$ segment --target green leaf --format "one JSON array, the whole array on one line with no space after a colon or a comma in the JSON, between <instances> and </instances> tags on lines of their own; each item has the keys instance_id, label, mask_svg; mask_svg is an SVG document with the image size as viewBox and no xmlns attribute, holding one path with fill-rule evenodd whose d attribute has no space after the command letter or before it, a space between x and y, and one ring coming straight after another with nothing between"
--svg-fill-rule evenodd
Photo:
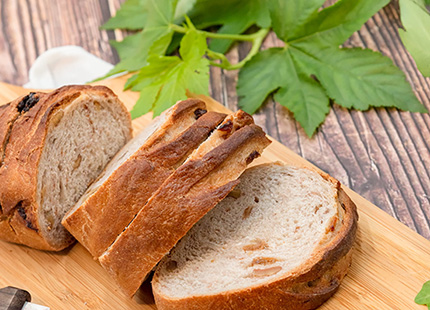
<instances>
[{"instance_id":1,"label":"green leaf","mask_svg":"<svg viewBox=\"0 0 430 310\"><path fill-rule=\"evenodd\" d=\"M293 59L290 54L291 53L286 52L288 59L288 80L286 86L280 88L278 92L275 93L274 99L293 113L295 118L301 125L310 138L316 130L324 121L330 110L330 101L320 84L303 72L298 64Z\"/></svg>"},{"instance_id":2,"label":"green leaf","mask_svg":"<svg viewBox=\"0 0 430 310\"><path fill-rule=\"evenodd\" d=\"M387 4L390 0L339 0L333 5L321 10L322 0L297 1L287 0L127 0L107 27L130 27L131 20L142 17L135 25L136 29L144 28L144 30L123 40L112 44L118 51L121 61L108 75L126 71L140 71L127 81L126 88L141 92L140 97L132 112L134 118L152 110L156 116L177 101L186 97L186 90L207 94L209 81L209 61L203 57L207 51L205 32L196 31L189 19L183 29L188 29L184 37L178 35L172 40L172 23L182 22L187 12L199 29L217 26L220 34L241 34L255 24L265 28L271 25L276 33L286 44L284 48L273 48L256 54L240 71L238 85L239 105L248 112L254 113L270 94L282 105L290 110L310 137L324 120L330 108L330 98L345 107L365 110L373 106L382 107L393 106L403 110L422 112L427 111L418 101L404 75L388 58L369 50L353 49L339 49L340 45L362 26L370 17ZM400 0L406 15L403 20L406 31L401 30L400 34L422 72L427 72L429 63L426 53L428 46L420 42L426 38L429 28L427 22L428 13L423 5L430 0ZM225 53L233 42L229 40L211 40L210 46L214 51ZM172 52L180 40L179 56L164 56L168 47ZM212 53L216 59L223 59L224 55ZM256 44L250 55L254 55L260 45ZM424 29L422 33L415 33L418 26Z\"/></svg>"},{"instance_id":3,"label":"green leaf","mask_svg":"<svg viewBox=\"0 0 430 310\"><path fill-rule=\"evenodd\" d=\"M193 22L199 28L206 28L212 26L221 26L217 33L232 34L238 34L242 33L255 24L266 29L270 24L270 17L265 0L215 0L197 0L193 8L188 14ZM221 40L215 39L210 42L210 48L216 52L225 53L229 48L233 42L230 40Z\"/></svg>"},{"instance_id":4,"label":"green leaf","mask_svg":"<svg viewBox=\"0 0 430 310\"><path fill-rule=\"evenodd\" d=\"M121 41L110 40L109 42L116 50L121 60L122 59L130 58L137 52L135 52L139 47L139 45L142 40L142 32L138 32L140 33L133 34L126 37Z\"/></svg>"},{"instance_id":5,"label":"green leaf","mask_svg":"<svg viewBox=\"0 0 430 310\"><path fill-rule=\"evenodd\" d=\"M147 18L147 7L146 9L147 0L127 0L121 5L120 9L116 12L115 16L109 19L101 28L108 30L119 28L120 29L138 30L144 28Z\"/></svg>"},{"instance_id":6,"label":"green leaf","mask_svg":"<svg viewBox=\"0 0 430 310\"><path fill-rule=\"evenodd\" d=\"M297 30L313 16L316 14L318 9L324 4L325 0L311 0L307 1L287 0L272 0L266 2L270 10L270 14L272 22L272 26L278 37L286 42L293 37Z\"/></svg>"},{"instance_id":7,"label":"green leaf","mask_svg":"<svg viewBox=\"0 0 430 310\"><path fill-rule=\"evenodd\" d=\"M169 46L168 47L166 51L166 55L169 55L175 52L178 48L183 37L183 35L184 34L175 32L173 35L172 39Z\"/></svg>"},{"instance_id":8,"label":"green leaf","mask_svg":"<svg viewBox=\"0 0 430 310\"><path fill-rule=\"evenodd\" d=\"M287 68L283 49L279 48L272 48L259 53L255 56L240 70L237 86L237 93L239 97L239 107L245 111L251 114L255 113L263 103L267 96L279 88L287 83Z\"/></svg>"},{"instance_id":9,"label":"green leaf","mask_svg":"<svg viewBox=\"0 0 430 310\"><path fill-rule=\"evenodd\" d=\"M414 59L420 72L425 76L430 77L430 15L423 0L400 0L400 4L401 20L405 30L399 29L400 36L404 44Z\"/></svg>"},{"instance_id":10,"label":"green leaf","mask_svg":"<svg viewBox=\"0 0 430 310\"><path fill-rule=\"evenodd\" d=\"M169 26L169 25L173 20L177 5L178 0L148 0L148 21L144 28L151 27L160 27L164 29Z\"/></svg>"},{"instance_id":11,"label":"green leaf","mask_svg":"<svg viewBox=\"0 0 430 310\"><path fill-rule=\"evenodd\" d=\"M183 60L192 61L200 58L204 55L207 48L206 39L204 35L200 34L196 30L191 30L185 35L181 41L181 45L179 51L180 54Z\"/></svg>"},{"instance_id":12,"label":"green leaf","mask_svg":"<svg viewBox=\"0 0 430 310\"><path fill-rule=\"evenodd\" d=\"M338 47L376 12L389 2L389 0L341 0L326 9L319 10L322 1L312 0L303 5L300 1L286 0L269 0L269 4L273 28L279 37L286 41L284 49L271 49L258 53L241 69L237 86L239 104L244 110L253 113L260 107L268 95L273 94L276 101L290 110L309 136L313 134L318 126L323 122L330 108L329 99L345 107L366 110L372 107L393 107L414 112L427 112L426 108L417 99L403 72L393 64L392 60L373 51L358 49L342 49Z\"/></svg>"},{"instance_id":13,"label":"green leaf","mask_svg":"<svg viewBox=\"0 0 430 310\"><path fill-rule=\"evenodd\" d=\"M180 24L184 19L184 16L188 14L188 12L192 9L195 4L196 0L179 0L177 5L174 17L174 20L176 24Z\"/></svg>"},{"instance_id":14,"label":"green leaf","mask_svg":"<svg viewBox=\"0 0 430 310\"><path fill-rule=\"evenodd\" d=\"M160 89L159 85L156 85L156 84L142 89L142 91L140 91L140 95L139 98L133 108L130 112L132 119L134 119L143 115L149 112L153 109L153 105L156 100L159 93Z\"/></svg>"},{"instance_id":15,"label":"green leaf","mask_svg":"<svg viewBox=\"0 0 430 310\"><path fill-rule=\"evenodd\" d=\"M186 89L183 82L182 78L184 74L184 65L182 64L174 68L173 68L165 80L159 81L158 80L160 92L158 99L154 103L154 109L153 107L154 116L161 114L161 112L169 108L179 100L186 99Z\"/></svg>"},{"instance_id":16,"label":"green leaf","mask_svg":"<svg viewBox=\"0 0 430 310\"><path fill-rule=\"evenodd\" d=\"M110 42L117 50L121 60L118 64L103 77L99 78L102 79L120 73L127 71L129 72L133 72L138 70L147 64L147 58L150 49L157 51L160 55L164 54L169 44L172 33L171 31L160 31L157 29L152 30L147 27L143 32L133 35L127 36L123 41L117 42Z\"/></svg>"},{"instance_id":17,"label":"green leaf","mask_svg":"<svg viewBox=\"0 0 430 310\"><path fill-rule=\"evenodd\" d=\"M120 58L120 62L105 75L95 80L96 81L101 80L119 73L126 71L135 71L139 69L139 66L143 66L146 62L146 58L144 54L141 53L142 49L139 43L143 41L141 32L136 34L127 36L123 41L110 41L110 43L117 51Z\"/></svg>"},{"instance_id":18,"label":"green leaf","mask_svg":"<svg viewBox=\"0 0 430 310\"><path fill-rule=\"evenodd\" d=\"M430 281L426 281L428 282L425 282L422 288L415 298L415 303L422 305L427 305L429 308L430 310Z\"/></svg>"},{"instance_id":19,"label":"green leaf","mask_svg":"<svg viewBox=\"0 0 430 310\"><path fill-rule=\"evenodd\" d=\"M360 48L340 49L331 47L320 49L322 48L316 48L309 50L292 49L293 55L303 63L309 72L315 74L331 98L337 103L347 108L352 108L360 110L368 110L371 106L378 107L396 107L400 109L415 112L427 112L426 108L421 104L415 96L411 87L406 80L405 74L393 64L391 59L368 49L364 50Z\"/></svg>"},{"instance_id":20,"label":"green leaf","mask_svg":"<svg viewBox=\"0 0 430 310\"><path fill-rule=\"evenodd\" d=\"M154 117L171 106L177 101L186 98L186 91L202 94L208 94L209 76L209 61L204 57L207 47L205 35L199 33L193 29L189 29L181 41L180 56L163 56L151 55L148 59L148 65L142 68L138 74L130 78L126 85L127 87L140 92L140 98L132 110L132 117L135 118L144 114L151 110L154 112Z\"/></svg>"},{"instance_id":21,"label":"green leaf","mask_svg":"<svg viewBox=\"0 0 430 310\"><path fill-rule=\"evenodd\" d=\"M153 81L164 76L170 72L174 67L181 63L181 59L176 56L165 56L151 55L148 59L149 65L142 68L139 73L131 77L127 82L125 86L125 90L130 88L134 91L140 91L147 86Z\"/></svg>"},{"instance_id":22,"label":"green leaf","mask_svg":"<svg viewBox=\"0 0 430 310\"><path fill-rule=\"evenodd\" d=\"M176 8L177 1L165 0L147 0L148 17L144 30L134 35L129 36L120 42L111 43L118 51L120 58L120 62L109 72L101 79L126 71L133 72L138 70L147 64L147 59L149 52L160 55L163 55L170 43L174 31L170 28L170 24L173 20L174 13Z\"/></svg>"},{"instance_id":23,"label":"green leaf","mask_svg":"<svg viewBox=\"0 0 430 310\"><path fill-rule=\"evenodd\" d=\"M329 110L329 99L319 84L304 73L300 66L292 58L289 50L277 48L272 48L259 53L249 62L245 66L240 72L238 83L239 106L249 113L253 113L258 109L269 94L276 91L275 100L290 110L296 119L301 124L308 136L312 136L317 127L323 122Z\"/></svg>"},{"instance_id":24,"label":"green leaf","mask_svg":"<svg viewBox=\"0 0 430 310\"><path fill-rule=\"evenodd\" d=\"M289 42L297 40L298 41L306 40L312 42L324 42L324 44L341 45L371 17L383 7L389 3L389 0L340 0L333 5L324 9L312 18L299 29L294 36L290 38Z\"/></svg>"},{"instance_id":25,"label":"green leaf","mask_svg":"<svg viewBox=\"0 0 430 310\"><path fill-rule=\"evenodd\" d=\"M148 7L147 7L149 0L126 0L116 12L114 16L108 20L105 24L101 26L101 29L109 30L118 29L139 30L143 29L146 25L147 18L148 14ZM189 12L192 8L196 0L179 0L177 4L173 20L178 24L183 21L183 16Z\"/></svg>"}]
</instances>

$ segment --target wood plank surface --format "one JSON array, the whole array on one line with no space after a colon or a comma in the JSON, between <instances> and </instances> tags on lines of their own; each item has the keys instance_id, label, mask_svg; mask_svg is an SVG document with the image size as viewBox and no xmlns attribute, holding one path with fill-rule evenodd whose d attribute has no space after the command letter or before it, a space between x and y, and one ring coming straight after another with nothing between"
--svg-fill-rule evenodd
<instances>
[{"instance_id":1,"label":"wood plank surface","mask_svg":"<svg viewBox=\"0 0 430 310\"><path fill-rule=\"evenodd\" d=\"M426 279L430 279L430 270L428 266L430 259L430 241L414 232L348 188L344 188L357 205L360 219L353 264L338 293L320 309L334 310L355 309L424 309L412 301ZM60 253L48 253L0 241L0 259L2 263L0 275L0 287L11 285L25 289L31 292L36 303L47 305L54 309L155 309L149 282L145 283L134 298L130 299L124 295L101 267L82 246L78 244ZM313 165L274 139L257 163L276 161L302 166ZM111 87L120 97L130 110L137 98L137 93L121 91L125 78L120 78L99 83ZM0 105L28 92L22 88L0 83ZM150 121L150 115L146 115L132 122L137 131ZM228 111L225 107L207 97L201 97L207 102L211 109L221 111Z\"/></svg>"},{"instance_id":2,"label":"wood plank surface","mask_svg":"<svg viewBox=\"0 0 430 310\"><path fill-rule=\"evenodd\" d=\"M340 180L388 213L425 237L430 239L430 116L398 111L394 109L379 109L366 112L349 111L334 104L333 108L326 121L312 140L308 138L288 110L269 99L265 105L255 116L257 122L272 136L295 152ZM1 0L0 5L0 81L21 85L27 81L28 70L38 55L50 48L69 44L82 46L88 51L112 63L119 61L117 55L108 43L109 39L121 40L126 34L120 31L100 31L98 27L112 15L124 0ZM345 46L360 46L380 51L394 60L395 64L404 70L418 97L426 107L430 109L430 79L426 79L418 72L412 59L401 43L397 30L400 24L397 3L391 3L372 18L347 42ZM210 94L217 100L233 110L237 110L237 98L235 90L237 71L225 71L218 68L211 68ZM245 44L232 49L229 55L230 60L237 61L244 57L249 47ZM264 48L281 45L272 33L265 42Z\"/></svg>"}]
</instances>

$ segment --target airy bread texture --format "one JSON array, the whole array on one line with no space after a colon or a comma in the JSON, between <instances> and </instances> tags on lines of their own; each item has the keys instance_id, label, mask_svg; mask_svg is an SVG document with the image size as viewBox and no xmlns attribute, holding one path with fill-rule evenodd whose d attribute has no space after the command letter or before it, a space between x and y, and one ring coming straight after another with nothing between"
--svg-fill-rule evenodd
<instances>
[{"instance_id":1,"label":"airy bread texture","mask_svg":"<svg viewBox=\"0 0 430 310\"><path fill-rule=\"evenodd\" d=\"M44 250L61 250L71 244L74 240L61 224L61 219L102 171L106 165L119 150L131 137L132 132L130 116L125 107L111 90L105 87L75 86L65 86L51 93L33 93L23 98L16 107L19 113L11 128L5 149L3 165L0 169L0 182L6 186L0 186L0 203L2 210L0 226L0 238Z\"/></svg>"},{"instance_id":2,"label":"airy bread texture","mask_svg":"<svg viewBox=\"0 0 430 310\"><path fill-rule=\"evenodd\" d=\"M237 184L237 179L254 158L258 157L266 146L270 143L261 128L253 124L252 117L242 111L226 118L210 137L191 155L189 159L170 176L153 195L131 223L99 259L100 263L114 278L127 295L133 296L149 273L156 265L187 232L193 225L229 193Z\"/></svg>"},{"instance_id":3,"label":"airy bread texture","mask_svg":"<svg viewBox=\"0 0 430 310\"><path fill-rule=\"evenodd\" d=\"M224 114L213 112L206 113L204 102L196 99L189 99L178 103L157 118L123 148L111 162L97 181L92 184L76 205L66 215L63 220L63 224L75 237L79 242L85 246L96 259L114 242L117 237L132 220L152 195L175 169L183 163L187 157L199 144L203 142L224 118Z\"/></svg>"},{"instance_id":4,"label":"airy bread texture","mask_svg":"<svg viewBox=\"0 0 430 310\"><path fill-rule=\"evenodd\" d=\"M240 178L240 183L234 191L198 222L165 258L160 263L156 270L152 283L157 309L312 309L318 307L336 291L349 266L351 259L351 249L355 238L357 217L355 206L340 188L336 180L313 171L280 164L265 164L248 169Z\"/></svg>"}]
</instances>

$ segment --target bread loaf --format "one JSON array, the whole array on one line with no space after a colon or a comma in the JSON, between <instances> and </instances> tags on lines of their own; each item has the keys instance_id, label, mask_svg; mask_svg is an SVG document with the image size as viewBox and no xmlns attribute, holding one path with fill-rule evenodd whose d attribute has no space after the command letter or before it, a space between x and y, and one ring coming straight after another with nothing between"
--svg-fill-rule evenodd
<instances>
[{"instance_id":1,"label":"bread loaf","mask_svg":"<svg viewBox=\"0 0 430 310\"><path fill-rule=\"evenodd\" d=\"M107 163L131 137L131 121L129 113L113 92L106 87L98 86L66 86L50 93L32 93L13 102L1 110L0 141L3 141L2 162L0 170L0 203L1 207L0 226L0 239L23 244L42 250L61 250L71 244L74 240L61 224L61 220L65 213L73 206L89 185L102 171Z\"/></svg>"},{"instance_id":2,"label":"bread loaf","mask_svg":"<svg viewBox=\"0 0 430 310\"><path fill-rule=\"evenodd\" d=\"M355 206L336 181L330 177L310 170L277 164L265 164L248 169L240 178L240 183L230 195L222 201L191 229L172 251L157 267L152 283L157 309L161 310L222 309L265 309L269 310L288 309L315 309L336 292L351 263L352 246L355 238L358 218Z\"/></svg>"},{"instance_id":3,"label":"bread loaf","mask_svg":"<svg viewBox=\"0 0 430 310\"><path fill-rule=\"evenodd\" d=\"M156 265L185 234L192 226L230 192L238 183L237 179L249 163L260 154L270 142L266 137L261 128L253 124L252 117L242 111L226 118L210 137L165 181L140 211L132 222L99 259L100 263L113 277L124 291L131 296L136 292L148 274Z\"/></svg>"},{"instance_id":4,"label":"bread loaf","mask_svg":"<svg viewBox=\"0 0 430 310\"><path fill-rule=\"evenodd\" d=\"M74 207L67 213L63 220L63 224L89 251L96 259L114 242L117 237L132 220L151 196L160 186L168 176L172 174L175 170L199 144L203 142L224 118L224 114L213 112L206 113L204 102L196 99L189 99L178 103L158 117L148 126L125 146L109 164L101 176L89 188Z\"/></svg>"}]
</instances>

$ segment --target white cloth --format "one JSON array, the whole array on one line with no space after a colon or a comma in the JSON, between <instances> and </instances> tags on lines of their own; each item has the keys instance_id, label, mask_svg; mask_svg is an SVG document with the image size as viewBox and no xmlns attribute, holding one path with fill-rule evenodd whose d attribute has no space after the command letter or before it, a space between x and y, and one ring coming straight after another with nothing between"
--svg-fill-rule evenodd
<instances>
[{"instance_id":1,"label":"white cloth","mask_svg":"<svg viewBox=\"0 0 430 310\"><path fill-rule=\"evenodd\" d=\"M29 71L29 82L23 86L27 88L44 89L50 89L59 87L70 84L84 84L104 75L113 68L113 65L89 53L81 47L77 46L63 46L61 47L53 48L46 51L37 58Z\"/></svg>"}]
</instances>

